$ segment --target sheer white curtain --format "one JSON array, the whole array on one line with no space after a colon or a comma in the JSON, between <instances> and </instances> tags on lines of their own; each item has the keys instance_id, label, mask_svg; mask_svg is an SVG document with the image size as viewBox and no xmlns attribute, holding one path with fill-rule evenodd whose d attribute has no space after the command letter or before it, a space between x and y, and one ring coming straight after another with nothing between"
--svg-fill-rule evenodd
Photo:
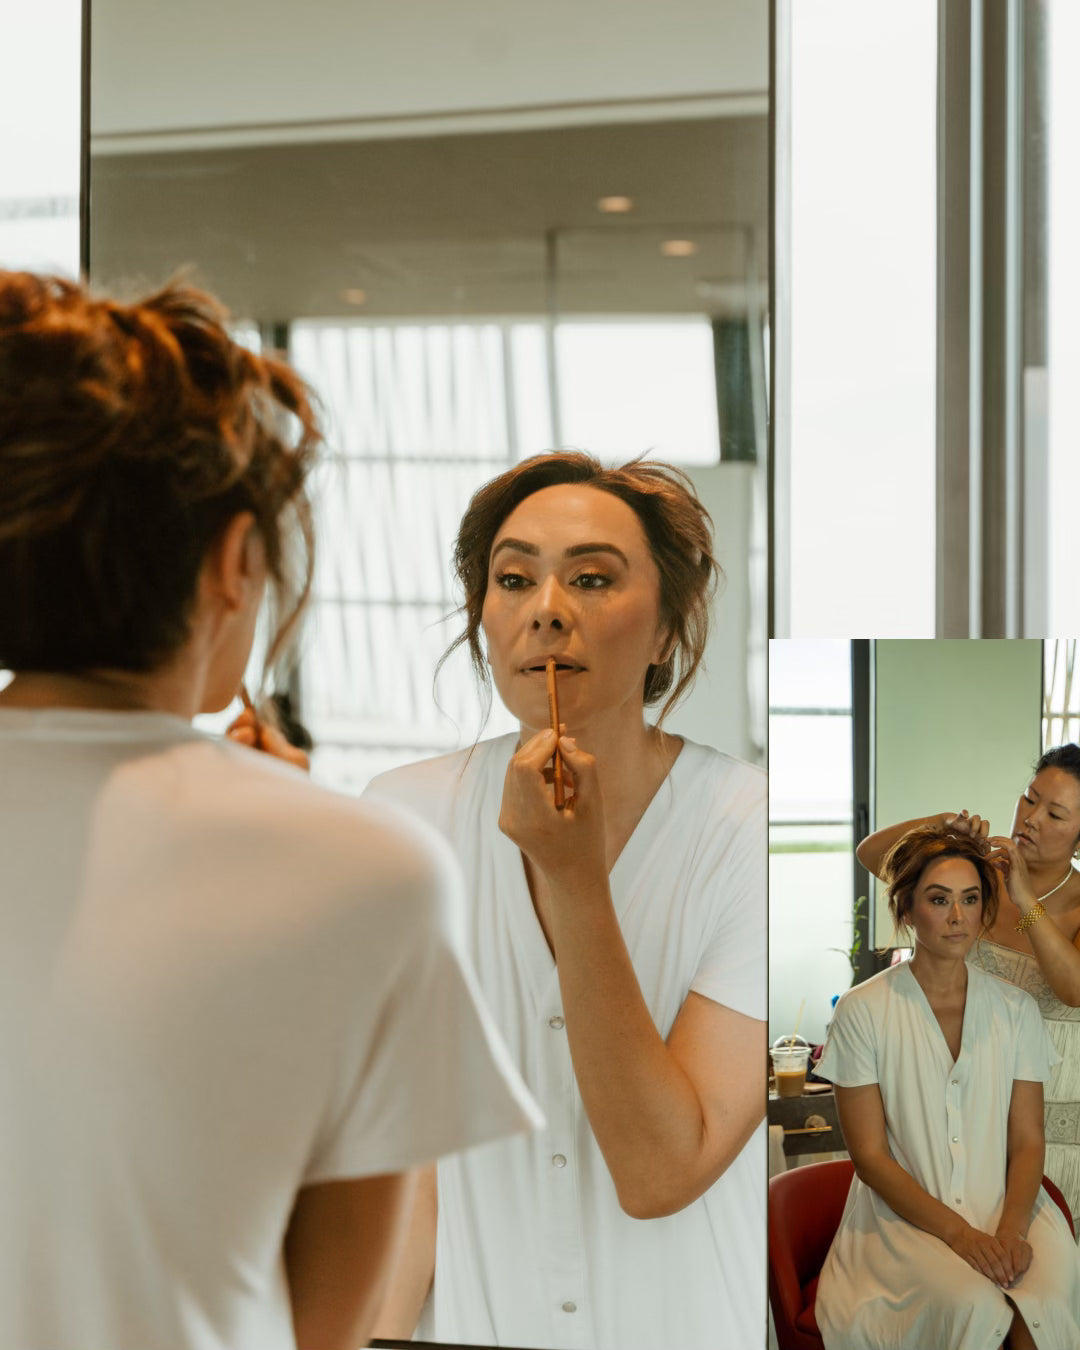
<instances>
[{"instance_id":1,"label":"sheer white curtain","mask_svg":"<svg viewBox=\"0 0 1080 1350\"><path fill-rule=\"evenodd\" d=\"M1080 740L1080 667L1077 663L1077 639L1052 639L1044 642L1044 678L1043 749Z\"/></svg>"}]
</instances>

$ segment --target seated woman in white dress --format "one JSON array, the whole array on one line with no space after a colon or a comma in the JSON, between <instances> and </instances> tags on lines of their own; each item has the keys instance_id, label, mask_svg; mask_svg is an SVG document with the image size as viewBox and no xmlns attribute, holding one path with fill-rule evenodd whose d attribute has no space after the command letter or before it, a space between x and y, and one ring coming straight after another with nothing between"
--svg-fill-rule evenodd
<instances>
[{"instance_id":1,"label":"seated woman in white dress","mask_svg":"<svg viewBox=\"0 0 1080 1350\"><path fill-rule=\"evenodd\" d=\"M646 708L685 691L702 657L716 567L707 515L685 477L667 466L640 462L609 470L580 452L536 456L480 489L462 520L456 551L472 658L520 723L520 732L377 778L369 791L412 807L446 834L467 874L469 950L501 1030L547 1117L547 1128L526 1142L468 1151L427 1179L410 1242L411 1271L380 1329L386 1335L409 1335L434 1280L426 1330L437 1338L484 1344L636 1350L714 1350L715 1345L760 1346L764 1335L765 789L763 773L711 748L680 739L646 719ZM550 728L544 670L548 656L556 659L562 737ZM567 806L556 809L551 778L556 750L565 766Z\"/></svg>"},{"instance_id":2,"label":"seated woman in white dress","mask_svg":"<svg viewBox=\"0 0 1080 1350\"><path fill-rule=\"evenodd\" d=\"M1037 1001L1049 1033L1061 1058L1046 1086L1044 1108L1046 1143L1045 1173L1061 1188L1074 1213L1080 1214L1080 878L1074 862L1080 851L1080 747L1072 743L1045 750L1035 765L1017 799L1010 831L1011 844L1020 855L1032 886L1012 897L999 876L997 890L999 904L993 925L969 954L969 961L1027 991ZM915 824L939 823L984 840L990 849L990 824L986 817L963 809L884 827L862 841L857 851L862 863L876 873L890 845ZM1005 839L993 841L1003 848Z\"/></svg>"},{"instance_id":3,"label":"seated woman in white dress","mask_svg":"<svg viewBox=\"0 0 1080 1350\"><path fill-rule=\"evenodd\" d=\"M225 312L203 293L175 284L139 302L117 303L64 280L0 272L0 666L15 673L0 696L0 1346L80 1350L351 1350L366 1342L400 1241L412 1167L527 1126L536 1116L480 1004L457 940L460 883L442 840L402 816L316 789L298 771L192 728L194 714L224 708L237 693L267 585L279 598L282 637L306 590L307 567L292 586L286 562L293 549L310 564L306 478L320 437L304 384L279 361L254 355L230 339Z\"/></svg>"},{"instance_id":4,"label":"seated woman in white dress","mask_svg":"<svg viewBox=\"0 0 1080 1350\"><path fill-rule=\"evenodd\" d=\"M966 963L968 949L993 922L996 905L995 870L978 840L926 824L901 837L883 862L894 921L914 931L914 956L847 992L837 1006L819 1072L834 1083L841 1126L856 1172L840 1226L821 1273L816 1315L828 1350L906 1350L910 1347L987 1350L1006 1344L1014 1350L1054 1350L1080 1344L1080 1260L1062 1213L1041 1188L1043 1165L1042 1089L1057 1058L1034 1001L1025 993Z\"/></svg>"}]
</instances>

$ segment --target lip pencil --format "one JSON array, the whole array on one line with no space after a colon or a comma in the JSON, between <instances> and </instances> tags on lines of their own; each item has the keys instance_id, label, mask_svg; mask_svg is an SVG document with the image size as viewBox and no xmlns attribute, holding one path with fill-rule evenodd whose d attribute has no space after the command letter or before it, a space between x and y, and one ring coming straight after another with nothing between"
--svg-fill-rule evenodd
<instances>
[{"instance_id":1,"label":"lip pencil","mask_svg":"<svg viewBox=\"0 0 1080 1350\"><path fill-rule=\"evenodd\" d=\"M255 748L262 748L262 728L261 721L244 681L240 683L240 696L246 710L252 713L254 721Z\"/></svg>"},{"instance_id":2,"label":"lip pencil","mask_svg":"<svg viewBox=\"0 0 1080 1350\"><path fill-rule=\"evenodd\" d=\"M557 738L560 733L560 720L559 715L555 657L548 656L546 663L546 678L550 721ZM564 809L565 803L563 771L563 763L557 746L553 755L554 806L559 810Z\"/></svg>"}]
</instances>

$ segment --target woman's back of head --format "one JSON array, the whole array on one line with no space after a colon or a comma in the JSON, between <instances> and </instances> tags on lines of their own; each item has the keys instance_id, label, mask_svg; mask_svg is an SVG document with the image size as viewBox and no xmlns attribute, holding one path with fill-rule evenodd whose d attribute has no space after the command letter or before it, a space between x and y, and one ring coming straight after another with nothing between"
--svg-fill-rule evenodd
<instances>
[{"instance_id":1,"label":"woman's back of head","mask_svg":"<svg viewBox=\"0 0 1080 1350\"><path fill-rule=\"evenodd\" d=\"M251 353L229 337L226 311L207 294L176 281L140 301L123 303L91 294L84 286L59 278L0 272L0 666L29 671L68 672L99 668L151 671L183 647L201 563L220 530L240 511L251 511L261 533L279 608L278 642L293 623L311 582L311 526L304 484L320 438L311 399L302 381L281 362ZM290 575L289 516L306 544L298 575Z\"/></svg>"}]
</instances>

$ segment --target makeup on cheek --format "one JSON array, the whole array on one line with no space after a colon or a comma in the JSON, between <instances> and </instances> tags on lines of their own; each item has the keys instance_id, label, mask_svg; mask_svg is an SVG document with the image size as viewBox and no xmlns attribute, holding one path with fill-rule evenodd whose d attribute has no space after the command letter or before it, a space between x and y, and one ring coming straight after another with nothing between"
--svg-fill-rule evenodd
<instances>
[{"instance_id":1,"label":"makeup on cheek","mask_svg":"<svg viewBox=\"0 0 1080 1350\"><path fill-rule=\"evenodd\" d=\"M557 738L560 733L556 669L556 659L550 655L546 661L546 678L550 720L551 726ZM556 745L553 755L553 768L554 802L556 809L564 809L565 801L562 758Z\"/></svg>"}]
</instances>

